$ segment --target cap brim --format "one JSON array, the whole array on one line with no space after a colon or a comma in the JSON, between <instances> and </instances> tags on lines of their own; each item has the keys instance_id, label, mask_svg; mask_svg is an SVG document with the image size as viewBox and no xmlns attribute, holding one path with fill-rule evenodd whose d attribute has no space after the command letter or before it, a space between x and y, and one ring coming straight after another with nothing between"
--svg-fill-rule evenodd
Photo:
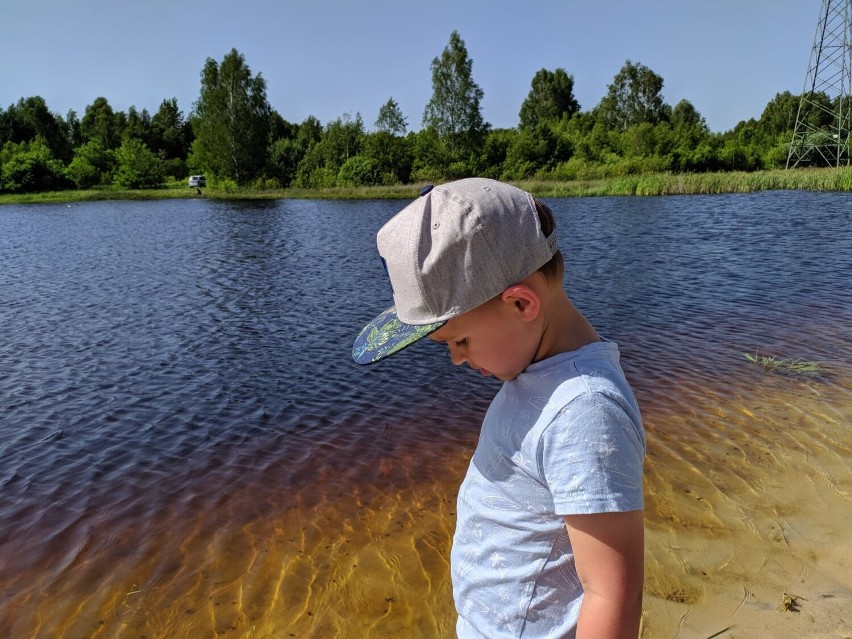
<instances>
[{"instance_id":1,"label":"cap brim","mask_svg":"<svg viewBox=\"0 0 852 639\"><path fill-rule=\"evenodd\" d=\"M365 327L355 340L352 351L353 360L359 365L372 364L398 352L432 333L444 325L446 321L423 325L411 325L401 322L397 316L395 307L391 307L378 316Z\"/></svg>"}]
</instances>

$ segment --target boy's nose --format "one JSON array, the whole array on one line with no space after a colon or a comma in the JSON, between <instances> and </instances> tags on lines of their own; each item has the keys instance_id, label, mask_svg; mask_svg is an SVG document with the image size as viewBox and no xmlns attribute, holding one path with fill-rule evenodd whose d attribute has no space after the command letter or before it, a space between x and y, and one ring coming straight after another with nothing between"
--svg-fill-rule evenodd
<instances>
[{"instance_id":1,"label":"boy's nose","mask_svg":"<svg viewBox=\"0 0 852 639\"><path fill-rule=\"evenodd\" d=\"M457 366L463 364L467 361L467 357L462 353L460 348L451 346L450 349L450 355L452 363Z\"/></svg>"}]
</instances>

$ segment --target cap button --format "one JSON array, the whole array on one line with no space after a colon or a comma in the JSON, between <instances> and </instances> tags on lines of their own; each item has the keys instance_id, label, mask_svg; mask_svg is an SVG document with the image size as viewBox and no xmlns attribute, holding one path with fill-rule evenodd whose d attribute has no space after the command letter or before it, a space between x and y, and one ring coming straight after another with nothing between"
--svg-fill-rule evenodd
<instances>
[{"instance_id":1,"label":"cap button","mask_svg":"<svg viewBox=\"0 0 852 639\"><path fill-rule=\"evenodd\" d=\"M420 190L419 194L421 197L424 196L430 192L434 187L434 185L430 184L425 186Z\"/></svg>"}]
</instances>

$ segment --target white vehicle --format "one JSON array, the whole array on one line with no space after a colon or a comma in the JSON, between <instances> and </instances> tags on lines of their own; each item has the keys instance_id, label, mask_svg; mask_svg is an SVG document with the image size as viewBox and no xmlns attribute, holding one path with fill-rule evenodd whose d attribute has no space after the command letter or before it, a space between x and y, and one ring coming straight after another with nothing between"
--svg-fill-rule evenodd
<instances>
[{"instance_id":1,"label":"white vehicle","mask_svg":"<svg viewBox=\"0 0 852 639\"><path fill-rule=\"evenodd\" d=\"M188 182L190 188L206 187L206 177L202 175L191 175Z\"/></svg>"}]
</instances>

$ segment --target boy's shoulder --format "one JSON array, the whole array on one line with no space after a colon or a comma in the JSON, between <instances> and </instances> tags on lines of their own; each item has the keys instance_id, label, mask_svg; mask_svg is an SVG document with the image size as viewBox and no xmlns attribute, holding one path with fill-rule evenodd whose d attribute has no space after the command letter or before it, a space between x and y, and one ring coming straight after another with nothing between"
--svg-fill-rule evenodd
<instances>
[{"instance_id":1,"label":"boy's shoulder","mask_svg":"<svg viewBox=\"0 0 852 639\"><path fill-rule=\"evenodd\" d=\"M610 378L623 378L623 372L620 365L620 356L617 344L606 339L587 344L574 351L560 353L530 365L519 378L523 386L542 384L546 386L554 385L554 390L566 382L580 383L593 386Z\"/></svg>"},{"instance_id":2,"label":"boy's shoulder","mask_svg":"<svg viewBox=\"0 0 852 639\"><path fill-rule=\"evenodd\" d=\"M638 408L635 397L621 367L618 346L614 342L604 340L584 346L576 351L559 354L531 365L515 380L515 387L507 389L518 403L540 408L543 412L556 414L571 405L594 403L602 399L619 405L634 418L638 419Z\"/></svg>"}]
</instances>

